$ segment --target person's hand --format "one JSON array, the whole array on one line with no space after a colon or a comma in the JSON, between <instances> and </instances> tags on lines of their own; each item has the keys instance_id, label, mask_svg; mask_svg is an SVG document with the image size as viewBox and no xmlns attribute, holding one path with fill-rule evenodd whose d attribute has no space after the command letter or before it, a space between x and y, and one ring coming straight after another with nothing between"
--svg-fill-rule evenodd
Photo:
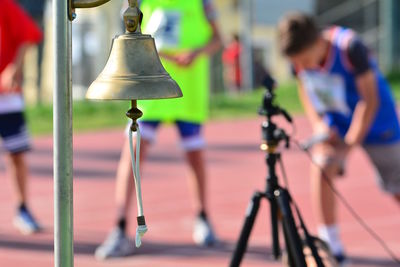
<instances>
[{"instance_id":1,"label":"person's hand","mask_svg":"<svg viewBox=\"0 0 400 267\"><path fill-rule=\"evenodd\" d=\"M317 135L323 135L327 136L325 141L324 142L336 150L336 155L341 158L343 159L347 157L349 153L354 146L352 145L347 144L340 136L335 128L331 128L322 121L312 126L314 126L314 134Z\"/></svg>"},{"instance_id":2,"label":"person's hand","mask_svg":"<svg viewBox=\"0 0 400 267\"><path fill-rule=\"evenodd\" d=\"M13 92L17 90L21 87L22 83L22 69L13 64L9 64L3 71L0 76L0 86L4 92Z\"/></svg>"},{"instance_id":3,"label":"person's hand","mask_svg":"<svg viewBox=\"0 0 400 267\"><path fill-rule=\"evenodd\" d=\"M352 149L353 148L357 145L353 144L350 144L346 142L346 140L345 140L343 141L342 142L342 149L343 149L346 156L347 156Z\"/></svg>"},{"instance_id":4,"label":"person's hand","mask_svg":"<svg viewBox=\"0 0 400 267\"><path fill-rule=\"evenodd\" d=\"M175 61L178 65L183 66L188 66L196 59L199 54L197 51L188 51L190 52L185 52L175 56Z\"/></svg>"},{"instance_id":5,"label":"person's hand","mask_svg":"<svg viewBox=\"0 0 400 267\"><path fill-rule=\"evenodd\" d=\"M313 125L314 135L319 136L326 136L324 142L329 144L333 146L339 146L343 144L343 141L337 132L335 128L330 128L327 124L322 121L318 122Z\"/></svg>"}]
</instances>

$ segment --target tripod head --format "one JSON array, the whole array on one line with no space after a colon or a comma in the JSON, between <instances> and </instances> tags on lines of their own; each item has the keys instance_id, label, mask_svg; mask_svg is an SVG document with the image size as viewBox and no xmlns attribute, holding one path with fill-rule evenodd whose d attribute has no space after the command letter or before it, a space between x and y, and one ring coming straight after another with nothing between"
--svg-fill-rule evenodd
<instances>
[{"instance_id":1,"label":"tripod head","mask_svg":"<svg viewBox=\"0 0 400 267\"><path fill-rule=\"evenodd\" d=\"M275 97L274 89L276 83L269 75L263 79L263 84L266 90L263 96L262 105L259 110L259 114L266 117L266 121L262 122L262 135L264 143L261 147L264 151L273 152L278 145L280 141L284 140L287 148L289 147L290 141L289 143L290 138L283 129L277 127L277 125L272 121L272 117L276 116L281 115L290 123L292 123L292 118L286 110L282 108L278 105L274 103Z\"/></svg>"}]
</instances>

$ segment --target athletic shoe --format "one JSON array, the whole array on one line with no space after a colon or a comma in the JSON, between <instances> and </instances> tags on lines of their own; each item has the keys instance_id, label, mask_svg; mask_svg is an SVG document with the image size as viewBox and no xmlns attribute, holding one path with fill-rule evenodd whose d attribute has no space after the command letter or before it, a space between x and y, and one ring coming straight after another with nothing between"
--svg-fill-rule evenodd
<instances>
[{"instance_id":1,"label":"athletic shoe","mask_svg":"<svg viewBox=\"0 0 400 267\"><path fill-rule=\"evenodd\" d=\"M41 229L40 225L38 223L27 209L21 209L23 210L19 210L14 218L13 223L14 226L23 234L29 235L40 231Z\"/></svg>"},{"instance_id":2,"label":"athletic shoe","mask_svg":"<svg viewBox=\"0 0 400 267\"><path fill-rule=\"evenodd\" d=\"M134 243L130 240L122 230L118 228L114 228L111 232L101 246L98 247L95 252L95 257L100 260L104 260L109 258L122 257L128 256L133 254L135 247Z\"/></svg>"},{"instance_id":3,"label":"athletic shoe","mask_svg":"<svg viewBox=\"0 0 400 267\"><path fill-rule=\"evenodd\" d=\"M198 245L207 247L215 245L217 243L217 239L213 230L210 224L206 219L199 216L196 220L194 225L193 238L194 242Z\"/></svg>"},{"instance_id":4,"label":"athletic shoe","mask_svg":"<svg viewBox=\"0 0 400 267\"><path fill-rule=\"evenodd\" d=\"M348 260L346 255L342 252L343 253L335 254L333 255L337 262L339 267L344 267L348 265Z\"/></svg>"}]
</instances>

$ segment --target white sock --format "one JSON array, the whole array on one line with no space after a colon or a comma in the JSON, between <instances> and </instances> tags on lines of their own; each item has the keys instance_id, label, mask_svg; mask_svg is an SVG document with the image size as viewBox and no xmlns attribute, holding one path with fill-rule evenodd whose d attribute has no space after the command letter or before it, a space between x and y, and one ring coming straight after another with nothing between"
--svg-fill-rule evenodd
<instances>
[{"instance_id":1,"label":"white sock","mask_svg":"<svg viewBox=\"0 0 400 267\"><path fill-rule=\"evenodd\" d=\"M318 227L318 234L320 238L328 244L331 250L332 254L336 255L345 253L344 252L343 246L342 244L339 235L339 229L336 224L331 224L333 225L322 225Z\"/></svg>"}]
</instances>

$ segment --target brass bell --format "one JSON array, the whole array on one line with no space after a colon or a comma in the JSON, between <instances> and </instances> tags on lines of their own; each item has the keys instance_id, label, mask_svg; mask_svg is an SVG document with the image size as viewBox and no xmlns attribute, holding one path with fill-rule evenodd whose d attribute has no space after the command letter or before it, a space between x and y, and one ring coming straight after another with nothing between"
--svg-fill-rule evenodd
<instances>
[{"instance_id":1,"label":"brass bell","mask_svg":"<svg viewBox=\"0 0 400 267\"><path fill-rule=\"evenodd\" d=\"M105 67L99 76L90 86L86 95L86 99L109 100L128 100L151 99L174 98L182 96L182 92L177 84L166 71L162 65L155 47L154 39L150 35L142 34L140 30L140 25L142 14L137 6L137 1L129 1L129 8L125 11L124 16L125 25L127 29L127 33L115 37L113 40L111 51Z\"/></svg>"}]
</instances>

